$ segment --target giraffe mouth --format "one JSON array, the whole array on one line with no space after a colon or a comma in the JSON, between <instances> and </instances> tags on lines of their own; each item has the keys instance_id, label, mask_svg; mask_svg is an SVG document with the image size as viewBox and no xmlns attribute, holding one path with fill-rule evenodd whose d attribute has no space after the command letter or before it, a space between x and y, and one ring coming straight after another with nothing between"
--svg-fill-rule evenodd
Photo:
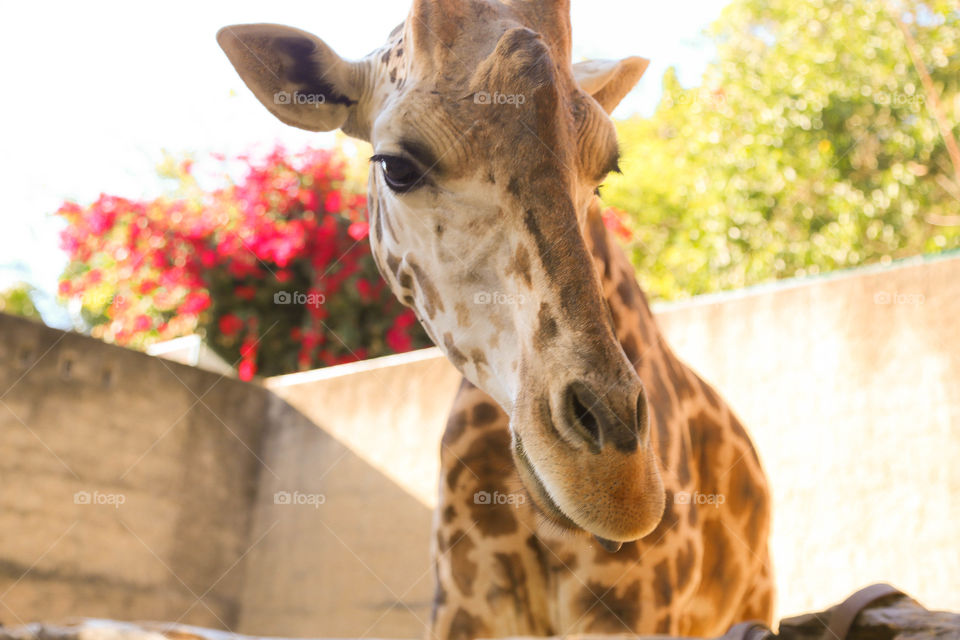
<instances>
[{"instance_id":1,"label":"giraffe mouth","mask_svg":"<svg viewBox=\"0 0 960 640\"><path fill-rule=\"evenodd\" d=\"M515 434L514 452L519 472L524 485L531 495L532 503L538 511L542 515L550 521L566 529L580 529L577 525L563 512L550 495L546 487L540 478L527 455L519 434Z\"/></svg>"},{"instance_id":2,"label":"giraffe mouth","mask_svg":"<svg viewBox=\"0 0 960 640\"><path fill-rule=\"evenodd\" d=\"M520 435L515 435L514 451L518 464L518 470L531 497L531 501L539 513L553 523L567 529L578 530L582 529L568 517L554 501L536 472L524 449ZM602 548L611 553L616 553L622 546L622 542L610 540L592 533L594 538Z\"/></svg>"}]
</instances>

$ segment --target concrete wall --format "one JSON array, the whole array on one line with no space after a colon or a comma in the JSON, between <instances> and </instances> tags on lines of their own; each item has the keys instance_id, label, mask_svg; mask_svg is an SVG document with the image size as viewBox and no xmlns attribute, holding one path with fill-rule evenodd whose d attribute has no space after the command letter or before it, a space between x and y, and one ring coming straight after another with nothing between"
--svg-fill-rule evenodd
<instances>
[{"instance_id":1,"label":"concrete wall","mask_svg":"<svg viewBox=\"0 0 960 640\"><path fill-rule=\"evenodd\" d=\"M0 578L0 620L7 623L76 615L182 621L259 635L419 637L430 610L429 528L436 487L439 436L460 377L436 350L267 380L266 390L0 316ZM722 391L752 431L774 487L775 505L774 551L782 614L824 608L866 582L888 579L931 606L960 610L960 465L960 324L960 259L955 258L712 298L658 309L659 319L676 351ZM127 496L120 508L72 503L78 489ZM199 404L178 378L199 395L216 383Z\"/></svg>"},{"instance_id":2,"label":"concrete wall","mask_svg":"<svg viewBox=\"0 0 960 640\"><path fill-rule=\"evenodd\" d=\"M421 637L430 612L433 578L429 555L432 509L436 502L440 437L460 376L435 349L378 360L271 379L266 384L279 398L264 441L263 459L275 473L262 473L261 495L255 513L254 536L268 530L270 534L249 553L244 604L238 627L243 633L294 636ZM308 504L311 496L322 496L322 505L276 505L276 491L302 491Z\"/></svg>"},{"instance_id":3,"label":"concrete wall","mask_svg":"<svg viewBox=\"0 0 960 640\"><path fill-rule=\"evenodd\" d=\"M270 396L264 389L0 314L0 621L7 624L75 615L173 620L217 627L237 624L243 577L237 563L247 549L252 506L260 476L259 434Z\"/></svg>"},{"instance_id":4,"label":"concrete wall","mask_svg":"<svg viewBox=\"0 0 960 640\"><path fill-rule=\"evenodd\" d=\"M438 467L438 441L460 376L434 350L269 380L266 389L0 314L0 624L87 616L132 620L163 620L268 635L420 637L428 614L432 587L429 556L430 530Z\"/></svg>"}]
</instances>

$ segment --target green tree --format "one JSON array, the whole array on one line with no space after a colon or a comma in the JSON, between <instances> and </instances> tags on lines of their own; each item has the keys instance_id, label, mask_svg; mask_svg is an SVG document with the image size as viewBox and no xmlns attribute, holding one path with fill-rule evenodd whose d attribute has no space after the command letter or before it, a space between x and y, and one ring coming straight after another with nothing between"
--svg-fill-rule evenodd
<instances>
[{"instance_id":1,"label":"green tree","mask_svg":"<svg viewBox=\"0 0 960 640\"><path fill-rule=\"evenodd\" d=\"M956 8L942 2L891 5L874 0L734 0L710 31L718 47L717 61L709 67L699 88L683 89L671 70L663 78L664 96L653 118L619 122L625 175L613 177L603 191L606 202L627 212L636 232L630 254L652 296L664 299L747 286L776 278L810 274L960 247L960 170L951 159L946 140L959 135L960 19ZM904 31L914 40L922 69L912 62ZM930 100L936 101L942 116L939 126Z\"/></svg>"},{"instance_id":2,"label":"green tree","mask_svg":"<svg viewBox=\"0 0 960 640\"><path fill-rule=\"evenodd\" d=\"M31 295L34 290L30 285L23 283L19 283L9 288L0 292L0 312L23 317L38 321L42 321L41 315L37 309L32 299Z\"/></svg>"}]
</instances>

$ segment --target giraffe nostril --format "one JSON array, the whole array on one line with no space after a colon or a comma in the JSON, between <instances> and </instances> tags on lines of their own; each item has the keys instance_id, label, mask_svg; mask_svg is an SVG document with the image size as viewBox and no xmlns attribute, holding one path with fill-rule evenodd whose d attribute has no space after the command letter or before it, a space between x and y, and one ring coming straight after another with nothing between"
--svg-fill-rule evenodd
<instances>
[{"instance_id":1,"label":"giraffe nostril","mask_svg":"<svg viewBox=\"0 0 960 640\"><path fill-rule=\"evenodd\" d=\"M603 443L603 432L605 428L602 416L598 415L596 408L598 400L592 392L584 385L578 382L574 382L566 390L566 410L569 424L579 437L586 442L593 453L599 453Z\"/></svg>"},{"instance_id":2,"label":"giraffe nostril","mask_svg":"<svg viewBox=\"0 0 960 640\"><path fill-rule=\"evenodd\" d=\"M645 396L641 390L635 409L627 398L623 398L623 407L619 413L606 402L611 402L610 398L605 399L597 395L591 388L579 381L575 381L566 388L566 422L573 433L588 445L589 450L593 453L599 453L607 443L624 452L631 452L636 450L647 429L647 413Z\"/></svg>"},{"instance_id":3,"label":"giraffe nostril","mask_svg":"<svg viewBox=\"0 0 960 640\"><path fill-rule=\"evenodd\" d=\"M587 408L576 394L574 394L572 400L573 419L579 426L583 428L594 442L600 443L600 428L596 416Z\"/></svg>"},{"instance_id":4,"label":"giraffe nostril","mask_svg":"<svg viewBox=\"0 0 960 640\"><path fill-rule=\"evenodd\" d=\"M645 390L641 389L638 396L636 411L636 429L638 436L641 440L646 438L649 428L649 417L647 400Z\"/></svg>"}]
</instances>

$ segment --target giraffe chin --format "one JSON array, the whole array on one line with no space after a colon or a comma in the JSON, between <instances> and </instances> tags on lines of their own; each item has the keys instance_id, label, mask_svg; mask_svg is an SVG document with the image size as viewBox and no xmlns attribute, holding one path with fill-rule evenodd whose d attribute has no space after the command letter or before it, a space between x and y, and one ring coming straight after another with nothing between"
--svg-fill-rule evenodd
<instances>
[{"instance_id":1,"label":"giraffe chin","mask_svg":"<svg viewBox=\"0 0 960 640\"><path fill-rule=\"evenodd\" d=\"M579 524L565 512L553 499L528 456L519 434L514 434L513 455L518 473L535 509L545 520L562 529L589 533L603 549L610 553L617 553L624 543L639 539L650 532L646 531L614 540L590 530L590 524ZM661 496L660 505L650 529L651 530L659 523L663 512L663 501Z\"/></svg>"}]
</instances>

